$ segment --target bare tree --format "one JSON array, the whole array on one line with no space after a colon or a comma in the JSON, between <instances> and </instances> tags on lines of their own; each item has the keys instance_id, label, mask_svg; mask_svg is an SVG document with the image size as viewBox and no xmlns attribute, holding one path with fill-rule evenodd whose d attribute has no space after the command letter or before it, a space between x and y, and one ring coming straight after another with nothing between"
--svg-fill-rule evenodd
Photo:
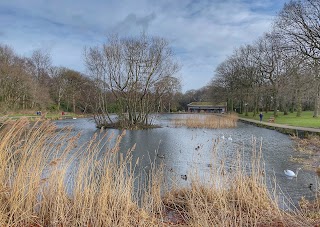
<instances>
[{"instance_id":1,"label":"bare tree","mask_svg":"<svg viewBox=\"0 0 320 227\"><path fill-rule=\"evenodd\" d=\"M283 74L283 68L284 50L281 44L281 38L274 32L267 33L261 38L260 38L256 44L256 49L254 58L261 74L266 81L266 82L270 83L271 88L272 92L272 104L275 118L277 115L277 113L279 101L278 99L279 97L278 91L279 93L279 85L281 78Z\"/></svg>"},{"instance_id":2,"label":"bare tree","mask_svg":"<svg viewBox=\"0 0 320 227\"><path fill-rule=\"evenodd\" d=\"M33 71L35 78L43 83L48 75L48 72L51 66L51 59L50 55L47 51L40 49L38 49L33 52L31 57L30 59L33 66Z\"/></svg>"},{"instance_id":3,"label":"bare tree","mask_svg":"<svg viewBox=\"0 0 320 227\"><path fill-rule=\"evenodd\" d=\"M0 102L7 109L12 109L27 108L28 104L27 102L31 100L32 94L31 89L33 84L31 80L31 76L28 72L27 68L26 59L19 57L14 53L13 49L7 46L0 46Z\"/></svg>"},{"instance_id":4,"label":"bare tree","mask_svg":"<svg viewBox=\"0 0 320 227\"><path fill-rule=\"evenodd\" d=\"M110 117L108 110L109 93L111 93L110 88L107 82L108 80L107 76L106 59L103 50L103 48L95 47L85 48L85 60L86 66L89 72L89 74L94 82L95 89L97 92L97 97L95 97L97 100L93 106L94 117L97 125L102 125L108 122L112 123L112 119Z\"/></svg>"},{"instance_id":5,"label":"bare tree","mask_svg":"<svg viewBox=\"0 0 320 227\"><path fill-rule=\"evenodd\" d=\"M57 110L60 111L62 101L67 92L68 82L67 77L66 79L65 72L69 69L62 67L52 67L50 71L52 71L50 73L52 78L51 93L54 98L54 99L57 104Z\"/></svg>"},{"instance_id":6,"label":"bare tree","mask_svg":"<svg viewBox=\"0 0 320 227\"><path fill-rule=\"evenodd\" d=\"M163 112L163 108L167 110L167 112L171 112L172 104L174 102L173 98L175 94L181 90L181 84L179 79L175 77L171 76L166 76L168 77L165 77L154 85L155 89L155 97L158 101L158 105L157 103L155 107L157 107L159 112Z\"/></svg>"},{"instance_id":7,"label":"bare tree","mask_svg":"<svg viewBox=\"0 0 320 227\"><path fill-rule=\"evenodd\" d=\"M298 1L294 0L296 1L291 1L285 5L283 9L280 13L277 21L277 25L283 34L287 37L287 41L292 43L292 46L296 46L299 51L310 58L314 60L314 65L313 72L315 88L314 117L318 117L320 97L320 74L318 68L320 56L320 28L319 30L320 22L320 1L316 0L306 0Z\"/></svg>"},{"instance_id":8,"label":"bare tree","mask_svg":"<svg viewBox=\"0 0 320 227\"><path fill-rule=\"evenodd\" d=\"M38 49L33 52L32 56L28 60L28 70L31 75L32 75L33 83L32 91L34 95L33 101L32 104L32 108L36 108L34 107L40 108L45 108L51 101L49 94L50 74L51 63L51 59L50 55L46 50Z\"/></svg>"},{"instance_id":9,"label":"bare tree","mask_svg":"<svg viewBox=\"0 0 320 227\"><path fill-rule=\"evenodd\" d=\"M249 108L255 113L262 104L265 110L273 109L275 117L277 114L277 110L282 109L286 115L289 108L297 110L297 117L300 116L304 107L310 109L310 100L314 98L314 117L318 116L318 112L320 101L320 70L319 66L320 54L320 0L294 0L286 4L273 26L271 32L267 33L252 45L238 48L231 57L229 57L217 67L215 75L211 85L213 91L219 91L219 93L211 93L223 99L227 96L229 106L236 104L239 108L239 112L243 111L243 103L244 103L246 115ZM254 102L254 106L249 104Z\"/></svg>"},{"instance_id":10,"label":"bare tree","mask_svg":"<svg viewBox=\"0 0 320 227\"><path fill-rule=\"evenodd\" d=\"M215 78L212 82L211 86L215 87L219 87L223 89L225 91L223 92L216 93L217 88L213 89L216 91L213 91L218 97L213 98L220 101L225 100L228 102L228 109L229 111L233 111L235 106L235 102L239 101L238 100L237 96L238 98L237 91L238 93L237 85L237 81L236 67L236 63L234 58L230 57L220 64L218 66L215 71ZM221 96L221 94L225 94L225 97Z\"/></svg>"},{"instance_id":11,"label":"bare tree","mask_svg":"<svg viewBox=\"0 0 320 227\"><path fill-rule=\"evenodd\" d=\"M261 94L260 93L260 87L262 82L261 73L259 72L259 68L255 61L254 56L256 50L253 46L247 45L236 50L233 56L235 64L234 64L236 75L236 81L238 89L241 90L241 98L244 102L245 114L247 117L249 106L253 111L254 116L257 112L259 107L259 102Z\"/></svg>"},{"instance_id":12,"label":"bare tree","mask_svg":"<svg viewBox=\"0 0 320 227\"><path fill-rule=\"evenodd\" d=\"M106 89L103 94L108 90L111 91L116 100L119 107L118 116L120 127L129 128L137 128L150 123L148 116L152 112L156 111L155 105L163 95L163 91L158 87L162 84L165 85L179 69L178 65L174 62L172 52L169 47L168 42L161 38L153 37L149 37L142 35L137 38L131 38L121 39L116 36L110 37L109 42L104 45L102 51L98 48L92 48L86 51L86 62L91 75L95 76L98 85ZM98 126L106 126L113 123L110 117L107 118L103 116L108 114L104 103L106 99L104 97L99 108L101 111L96 111L96 122Z\"/></svg>"}]
</instances>

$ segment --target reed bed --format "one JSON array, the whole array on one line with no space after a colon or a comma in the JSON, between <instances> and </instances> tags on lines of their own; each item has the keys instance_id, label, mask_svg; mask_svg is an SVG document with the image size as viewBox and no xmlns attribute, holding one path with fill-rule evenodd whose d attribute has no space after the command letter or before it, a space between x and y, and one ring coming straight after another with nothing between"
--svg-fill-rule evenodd
<instances>
[{"instance_id":1,"label":"reed bed","mask_svg":"<svg viewBox=\"0 0 320 227\"><path fill-rule=\"evenodd\" d=\"M320 223L319 218L315 215L306 215L311 209L311 203L305 205L302 211L286 212L279 209L276 197L267 190L261 166L259 152L254 152L249 173L248 166L244 166L241 157L241 152L236 153L231 173L224 166L225 162L222 158L214 160L215 164L219 163L219 167L213 168L208 177L208 183L202 183L202 178L195 174L191 178L191 186L187 188L168 188L164 175L164 166L157 168L152 168L145 180L141 180L142 174L137 173L139 162L132 163L132 156L133 148L124 153L119 152L121 139L125 136L125 132L118 136L102 132L94 137L84 145L77 144L79 135L72 135L72 131L68 128L58 131L53 123L46 121L31 124L27 119L21 119L15 122L5 121L0 130L0 226L7 226L312 226ZM313 211L319 211L319 207L312 206Z\"/></svg>"},{"instance_id":2,"label":"reed bed","mask_svg":"<svg viewBox=\"0 0 320 227\"><path fill-rule=\"evenodd\" d=\"M316 172L319 177L320 175L320 158L319 160L320 154L320 137L317 135L310 135L306 138L300 138L296 136L292 137L291 137L295 143L295 149L299 152L304 153L302 154L307 154L309 155L302 158L298 158L292 157L291 160L297 162L301 163L303 164L305 168L307 168Z\"/></svg>"},{"instance_id":3,"label":"reed bed","mask_svg":"<svg viewBox=\"0 0 320 227\"><path fill-rule=\"evenodd\" d=\"M236 114L218 115L212 115L206 114L204 115L194 115L182 118L176 119L174 119L174 125L179 126L185 126L189 128L209 128L213 129L222 128L233 128L237 126L237 123L238 117Z\"/></svg>"},{"instance_id":4,"label":"reed bed","mask_svg":"<svg viewBox=\"0 0 320 227\"><path fill-rule=\"evenodd\" d=\"M185 223L189 226L293 226L316 226L320 224L319 205L320 200L317 198L311 202L302 198L299 208L286 212L279 207L280 203L278 198L276 180L273 191L267 188L265 173L261 155L261 146L257 147L256 141L253 139L253 144L251 162L248 163L242 160L243 156L240 150L234 155L232 160L228 160L214 151L212 156L213 164L210 166L218 166L218 168L213 168L208 175L204 177L200 177L197 171L191 176L191 184L190 188L174 188L166 193L163 198L164 205L172 210L180 218L173 220L180 223ZM291 200L281 201L290 204Z\"/></svg>"}]
</instances>

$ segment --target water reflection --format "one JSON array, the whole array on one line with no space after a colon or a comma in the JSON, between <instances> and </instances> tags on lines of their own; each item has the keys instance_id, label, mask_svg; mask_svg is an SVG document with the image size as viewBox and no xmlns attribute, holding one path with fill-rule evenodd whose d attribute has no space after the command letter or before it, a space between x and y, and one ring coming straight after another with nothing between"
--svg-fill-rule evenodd
<instances>
[{"instance_id":1,"label":"water reflection","mask_svg":"<svg viewBox=\"0 0 320 227\"><path fill-rule=\"evenodd\" d=\"M281 188L280 200L286 197L290 197L294 205L303 195L307 198L313 198L314 193L310 185L317 185L317 177L315 173L302 169L297 178L289 178L285 176L284 171L286 169L296 170L301 165L289 161L290 156L297 155L293 149L293 143L288 136L272 130L257 127L239 122L237 128L229 129L189 129L185 127L176 128L172 123L171 119L181 117L181 115L175 115L170 114L156 116L155 123L159 124L163 127L149 130L126 131L126 135L121 142L121 152L125 153L136 143L135 151L132 154L134 163L139 159L139 167L147 173L151 168L151 162L162 163L165 165L166 175L168 179L174 179L175 183L181 186L186 186L190 185L190 179L183 176L190 176L195 169L202 175L209 174L213 167L217 162L212 158L217 158L213 149L214 145L218 143L216 147L216 154L222 154L227 158L226 169L232 168L232 160L236 158L237 151L241 152L244 158L250 162L252 151L252 144L253 140L257 140L258 151L260 142L262 145L263 162L265 163L265 169L266 181L270 188L274 187L276 181L277 187ZM101 133L96 129L93 121L89 119L69 119L71 120L57 121L56 123L59 128L66 126L72 126L75 134L81 131L80 143L84 143L91 139L95 133ZM121 134L121 130L110 129L106 132L116 136Z\"/></svg>"}]
</instances>

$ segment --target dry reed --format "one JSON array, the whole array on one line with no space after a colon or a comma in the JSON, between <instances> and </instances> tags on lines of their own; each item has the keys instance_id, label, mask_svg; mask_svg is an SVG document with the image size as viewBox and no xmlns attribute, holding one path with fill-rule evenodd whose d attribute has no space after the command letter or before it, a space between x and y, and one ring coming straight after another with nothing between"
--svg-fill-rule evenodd
<instances>
[{"instance_id":1,"label":"dry reed","mask_svg":"<svg viewBox=\"0 0 320 227\"><path fill-rule=\"evenodd\" d=\"M320 158L319 160L320 152L320 137L317 135L309 135L307 138L291 137L295 143L295 149L300 152L304 154L308 154L308 156L300 157L292 157L291 160L303 164L304 168L312 170L314 170L319 177L320 175Z\"/></svg>"},{"instance_id":2,"label":"dry reed","mask_svg":"<svg viewBox=\"0 0 320 227\"><path fill-rule=\"evenodd\" d=\"M186 126L190 128L213 128L211 129L220 128L233 128L237 126L237 122L238 118L237 115L233 114L221 115L212 115L204 114L206 115L201 114L203 115L195 115L189 116L184 118L174 119L174 124L177 126Z\"/></svg>"},{"instance_id":3,"label":"dry reed","mask_svg":"<svg viewBox=\"0 0 320 227\"><path fill-rule=\"evenodd\" d=\"M244 165L241 152L236 153L233 160L227 160L223 157L219 158L217 154L213 154L213 160L217 160L215 166L219 163L219 167L212 170L205 178L208 183L203 183L200 177L196 173L192 178L191 188L174 189L166 193L163 200L165 205L170 209L177 210L180 215L178 219L190 226L312 226L320 223L320 219L314 216L313 218L300 211L285 212L279 208L276 193L272 194L267 188L264 175L265 171L261 162L261 149L257 152L256 144L254 142L251 163ZM225 163L231 163L229 168Z\"/></svg>"},{"instance_id":4,"label":"dry reed","mask_svg":"<svg viewBox=\"0 0 320 227\"><path fill-rule=\"evenodd\" d=\"M313 226L320 222L316 215L306 215L312 205L306 204L302 212L287 213L279 209L275 198L268 192L262 172L259 153L254 153L250 167L252 171L248 173L242 163L240 151L235 157L232 173L224 170L224 161L219 162L222 166L213 170L209 177L210 183L204 184L199 176L193 175L191 188L166 190L162 168L152 168L145 183L140 185L138 191L136 183L141 174L136 174L136 164L132 163L132 153L134 148L127 151L125 155L119 152L120 142L125 133L117 137L102 133L96 136L85 145L77 147L78 135L73 136L68 128L58 132L54 124L47 121L30 124L25 118L15 122L5 121L0 130L0 226L171 226L185 225L192 226ZM105 141L112 142L113 146L106 146ZM312 210L319 211L319 207L313 205ZM221 183L217 184L217 179L221 179ZM173 219L168 216L173 215Z\"/></svg>"}]
</instances>

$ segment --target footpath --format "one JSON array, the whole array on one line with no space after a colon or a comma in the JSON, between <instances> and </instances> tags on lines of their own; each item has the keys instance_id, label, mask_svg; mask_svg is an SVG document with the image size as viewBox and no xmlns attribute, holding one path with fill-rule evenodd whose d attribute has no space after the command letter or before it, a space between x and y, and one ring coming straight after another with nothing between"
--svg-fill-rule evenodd
<instances>
[{"instance_id":1,"label":"footpath","mask_svg":"<svg viewBox=\"0 0 320 227\"><path fill-rule=\"evenodd\" d=\"M281 124L274 123L268 122L261 122L257 120L243 118L239 118L239 121L246 123L247 123L258 126L258 127L262 127L279 131L280 132L286 134L298 136L298 137L303 138L307 136L308 135L320 135L320 128L312 128L302 127L292 126Z\"/></svg>"}]
</instances>

